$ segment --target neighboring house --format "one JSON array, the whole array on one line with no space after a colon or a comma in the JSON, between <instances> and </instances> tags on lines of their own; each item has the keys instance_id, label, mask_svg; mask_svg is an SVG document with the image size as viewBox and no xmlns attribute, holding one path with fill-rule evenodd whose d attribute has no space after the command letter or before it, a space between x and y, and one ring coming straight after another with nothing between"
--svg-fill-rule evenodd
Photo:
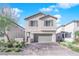
<instances>
[{"instance_id":1,"label":"neighboring house","mask_svg":"<svg viewBox=\"0 0 79 59\"><path fill-rule=\"evenodd\" d=\"M9 28L8 29L7 33L10 39L16 40L19 41L23 41L25 37L25 29L19 25L13 22L14 25ZM3 35L0 37L2 38L2 36L3 36L4 39L6 39L6 36Z\"/></svg>"},{"instance_id":2,"label":"neighboring house","mask_svg":"<svg viewBox=\"0 0 79 59\"><path fill-rule=\"evenodd\" d=\"M56 31L56 41L58 42L59 41L63 41L64 39L64 25L60 26L59 26Z\"/></svg>"},{"instance_id":3,"label":"neighboring house","mask_svg":"<svg viewBox=\"0 0 79 59\"><path fill-rule=\"evenodd\" d=\"M77 20L73 20L75 21L72 21L65 25L58 27L56 32L57 34L56 35L56 39L59 40L72 41L75 39L75 32L78 31L79 31L79 21Z\"/></svg>"},{"instance_id":4,"label":"neighboring house","mask_svg":"<svg viewBox=\"0 0 79 59\"><path fill-rule=\"evenodd\" d=\"M9 29L8 34L10 38L10 39L14 39L18 41L21 41L25 39L25 29L19 25L15 23L14 22L14 26L13 26Z\"/></svg>"},{"instance_id":5,"label":"neighboring house","mask_svg":"<svg viewBox=\"0 0 79 59\"><path fill-rule=\"evenodd\" d=\"M50 42L56 42L56 33L57 23L56 25L57 18L53 16L49 15L46 15L40 12L41 13L38 13L29 17L27 17L25 18L26 22L26 23L25 27L26 25L25 30L25 37L26 35L25 39L28 39L26 41L30 43L33 42L43 43Z\"/></svg>"}]
</instances>

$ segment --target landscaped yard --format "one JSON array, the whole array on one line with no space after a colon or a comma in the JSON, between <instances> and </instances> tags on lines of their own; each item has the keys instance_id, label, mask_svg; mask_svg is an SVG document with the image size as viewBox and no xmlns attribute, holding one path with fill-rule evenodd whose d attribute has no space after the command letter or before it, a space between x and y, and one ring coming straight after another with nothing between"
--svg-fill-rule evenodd
<instances>
[{"instance_id":1,"label":"landscaped yard","mask_svg":"<svg viewBox=\"0 0 79 59\"><path fill-rule=\"evenodd\" d=\"M23 49L22 47L22 51L18 52L15 51L15 49L11 50L11 52L5 52L5 49L4 52L0 52L0 55L43 55L41 56L45 55L49 55L60 56L79 56L79 53L75 52L60 46L58 43L32 43L28 45L26 45ZM17 48L17 47L16 46L16 48Z\"/></svg>"},{"instance_id":2,"label":"landscaped yard","mask_svg":"<svg viewBox=\"0 0 79 59\"><path fill-rule=\"evenodd\" d=\"M74 51L79 52L79 42L75 41L71 42L63 41L65 42L60 42L60 44L69 48Z\"/></svg>"},{"instance_id":3,"label":"landscaped yard","mask_svg":"<svg viewBox=\"0 0 79 59\"><path fill-rule=\"evenodd\" d=\"M23 42L19 42L14 40L12 40L9 42L4 40L0 40L0 52L20 52L22 48L23 46L24 48Z\"/></svg>"}]
</instances>

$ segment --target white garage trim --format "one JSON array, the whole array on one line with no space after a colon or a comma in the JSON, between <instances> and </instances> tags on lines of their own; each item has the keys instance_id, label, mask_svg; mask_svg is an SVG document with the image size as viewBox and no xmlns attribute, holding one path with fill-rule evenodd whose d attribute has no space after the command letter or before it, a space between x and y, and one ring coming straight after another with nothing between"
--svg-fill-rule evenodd
<instances>
[{"instance_id":1,"label":"white garage trim","mask_svg":"<svg viewBox=\"0 0 79 59\"><path fill-rule=\"evenodd\" d=\"M52 42L56 42L56 34L52 34Z\"/></svg>"}]
</instances>

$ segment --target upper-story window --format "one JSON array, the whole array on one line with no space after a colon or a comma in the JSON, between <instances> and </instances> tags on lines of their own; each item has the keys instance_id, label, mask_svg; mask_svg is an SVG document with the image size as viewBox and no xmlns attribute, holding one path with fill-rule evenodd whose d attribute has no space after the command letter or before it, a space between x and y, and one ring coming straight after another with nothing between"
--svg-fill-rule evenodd
<instances>
[{"instance_id":1,"label":"upper-story window","mask_svg":"<svg viewBox=\"0 0 79 59\"><path fill-rule=\"evenodd\" d=\"M44 26L53 26L53 20L47 20L45 21L44 22Z\"/></svg>"},{"instance_id":2,"label":"upper-story window","mask_svg":"<svg viewBox=\"0 0 79 59\"><path fill-rule=\"evenodd\" d=\"M29 24L31 26L38 26L38 21L34 20L35 21L30 21Z\"/></svg>"}]
</instances>

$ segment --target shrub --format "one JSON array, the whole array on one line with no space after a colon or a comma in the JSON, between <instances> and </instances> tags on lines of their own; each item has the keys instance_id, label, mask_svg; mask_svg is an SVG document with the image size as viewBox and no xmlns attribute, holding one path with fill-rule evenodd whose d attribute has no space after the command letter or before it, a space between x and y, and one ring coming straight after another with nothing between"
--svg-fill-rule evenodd
<instances>
[{"instance_id":1,"label":"shrub","mask_svg":"<svg viewBox=\"0 0 79 59\"><path fill-rule=\"evenodd\" d=\"M66 42L61 42L60 44L64 46L68 46L68 43Z\"/></svg>"},{"instance_id":2,"label":"shrub","mask_svg":"<svg viewBox=\"0 0 79 59\"><path fill-rule=\"evenodd\" d=\"M69 48L73 48L73 45L72 44L68 44L67 48L68 47Z\"/></svg>"},{"instance_id":3,"label":"shrub","mask_svg":"<svg viewBox=\"0 0 79 59\"><path fill-rule=\"evenodd\" d=\"M14 47L13 46L13 45L10 41L8 44L7 42L7 47L10 48Z\"/></svg>"},{"instance_id":4,"label":"shrub","mask_svg":"<svg viewBox=\"0 0 79 59\"><path fill-rule=\"evenodd\" d=\"M78 42L74 41L73 40L72 44L76 44Z\"/></svg>"},{"instance_id":5,"label":"shrub","mask_svg":"<svg viewBox=\"0 0 79 59\"><path fill-rule=\"evenodd\" d=\"M17 48L18 46L18 48L22 48L23 47L23 43L21 42L16 42L12 45Z\"/></svg>"},{"instance_id":6,"label":"shrub","mask_svg":"<svg viewBox=\"0 0 79 59\"><path fill-rule=\"evenodd\" d=\"M24 47L25 46L25 42L21 42L22 46Z\"/></svg>"},{"instance_id":7,"label":"shrub","mask_svg":"<svg viewBox=\"0 0 79 59\"><path fill-rule=\"evenodd\" d=\"M61 45L65 46L69 48L72 48L73 46L72 42L70 42L64 41L66 42L61 42Z\"/></svg>"},{"instance_id":8,"label":"shrub","mask_svg":"<svg viewBox=\"0 0 79 59\"><path fill-rule=\"evenodd\" d=\"M79 44L79 43L75 41L71 42L61 42L61 45L65 46L69 48L74 51L79 52L79 47L76 46Z\"/></svg>"},{"instance_id":9,"label":"shrub","mask_svg":"<svg viewBox=\"0 0 79 59\"><path fill-rule=\"evenodd\" d=\"M19 48L14 48L14 52L20 52L22 50Z\"/></svg>"},{"instance_id":10,"label":"shrub","mask_svg":"<svg viewBox=\"0 0 79 59\"><path fill-rule=\"evenodd\" d=\"M7 49L5 47L1 47L3 48L0 48L0 51L3 52Z\"/></svg>"},{"instance_id":11,"label":"shrub","mask_svg":"<svg viewBox=\"0 0 79 59\"><path fill-rule=\"evenodd\" d=\"M74 51L79 52L79 48L78 47L77 47L70 48Z\"/></svg>"},{"instance_id":12,"label":"shrub","mask_svg":"<svg viewBox=\"0 0 79 59\"><path fill-rule=\"evenodd\" d=\"M9 43L8 41L6 42L3 40L1 40L0 43L0 51L3 52L10 52L14 51L15 52L20 52L22 47L24 46L24 42L20 42L13 40L12 39Z\"/></svg>"},{"instance_id":13,"label":"shrub","mask_svg":"<svg viewBox=\"0 0 79 59\"><path fill-rule=\"evenodd\" d=\"M3 51L6 52L12 52L14 50L11 48L7 48Z\"/></svg>"}]
</instances>

